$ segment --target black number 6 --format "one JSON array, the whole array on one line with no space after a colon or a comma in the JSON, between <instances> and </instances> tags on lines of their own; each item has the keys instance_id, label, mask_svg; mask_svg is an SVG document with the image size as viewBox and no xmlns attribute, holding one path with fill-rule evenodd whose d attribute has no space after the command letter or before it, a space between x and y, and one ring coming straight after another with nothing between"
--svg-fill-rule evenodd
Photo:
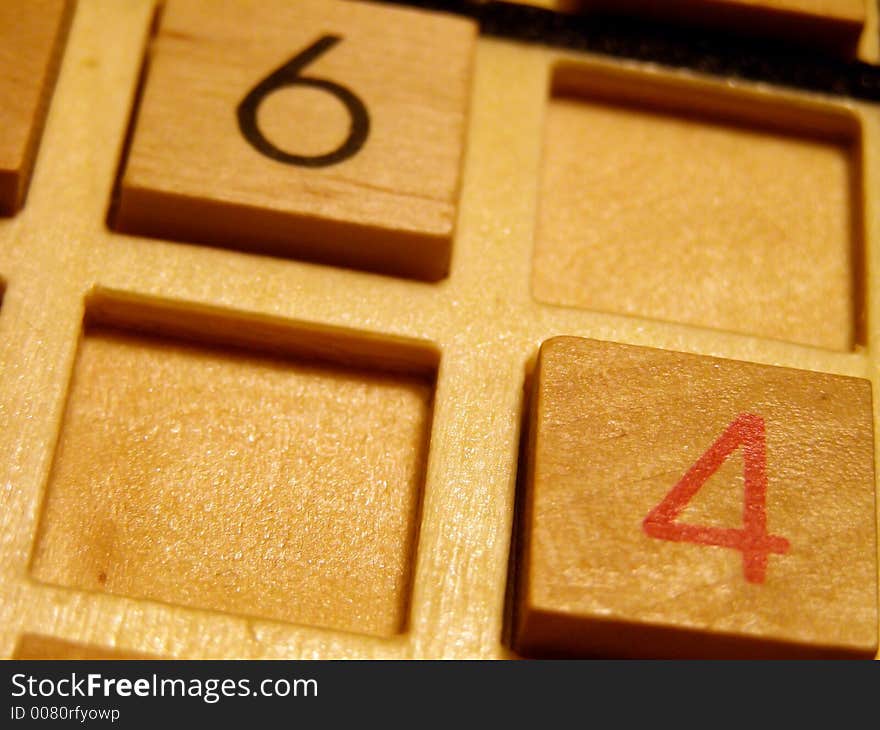
<instances>
[{"instance_id":1,"label":"black number 6","mask_svg":"<svg viewBox=\"0 0 880 730\"><path fill-rule=\"evenodd\" d=\"M270 158L288 164L309 167L323 167L341 162L355 155L364 144L368 136L370 124L368 111L362 101L350 90L332 81L299 75L300 71L342 40L339 36L325 35L277 69L259 83L246 95L237 108L237 117L240 130L244 137L256 150ZM263 100L270 94L283 87L296 85L317 88L332 94L344 104L351 118L349 134L341 146L329 153L310 156L293 154L280 149L264 136L257 123L257 111Z\"/></svg>"}]
</instances>

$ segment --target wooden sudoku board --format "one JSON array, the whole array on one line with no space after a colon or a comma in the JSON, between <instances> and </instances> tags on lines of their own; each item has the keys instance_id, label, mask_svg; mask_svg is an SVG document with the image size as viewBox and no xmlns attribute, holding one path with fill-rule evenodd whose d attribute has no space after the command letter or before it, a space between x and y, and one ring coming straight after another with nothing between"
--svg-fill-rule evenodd
<instances>
[{"instance_id":1,"label":"wooden sudoku board","mask_svg":"<svg viewBox=\"0 0 880 730\"><path fill-rule=\"evenodd\" d=\"M478 3L455 3L474 12L323 0L302 3L169 1L158 15L153 0L78 0L66 33L61 15L56 83L46 92L44 122L24 200L11 215L0 218L0 656L161 658L514 658L518 515L535 446L528 439L530 396L539 348L557 336L582 338L799 371L790 376L847 392L827 436L799 449L829 458L809 463L814 483L840 485L841 498L821 503L821 523L859 537L839 551L858 571L808 552L802 561L770 554L764 586L814 570L829 577L820 590L860 608L858 647L877 646L877 516L870 425L878 422L878 402L846 384L868 380L876 391L880 335L880 118L864 71L864 94L832 79L799 87L770 79L734 77L711 65L691 68L597 52L559 41L580 22L545 9L508 5L480 30ZM791 638L778 618L725 622L742 604L729 596L684 619L671 609L671 626L823 644L816 622ZM634 538L669 561L662 542L638 531L648 509L658 503L746 405L688 433L685 449L632 515ZM800 517L772 496L796 489L797 466L777 468L772 416L766 416L769 529L786 536L790 556L803 554ZM745 580L739 551L702 545L677 545L700 577L676 595L730 580L731 591L761 591ZM856 61L835 48L815 51L814 67L855 78L878 60L877 9L866 6ZM243 101L263 78L312 47L263 116ZM817 419L805 395L773 418ZM661 411L687 423L689 400L663 401ZM557 473L590 474L590 442L574 450L586 461ZM529 39L524 20L532 17L557 34ZM586 611L580 597L563 600L560 613ZM346 139L345 155L309 164ZM331 81L300 90L295 75ZM723 512L737 519L742 487ZM837 545L838 532L814 536L816 544ZM649 429L640 435L647 464L652 457ZM600 562L604 537L600 529L590 543ZM636 388L637 378L612 378L617 388Z\"/></svg>"}]
</instances>

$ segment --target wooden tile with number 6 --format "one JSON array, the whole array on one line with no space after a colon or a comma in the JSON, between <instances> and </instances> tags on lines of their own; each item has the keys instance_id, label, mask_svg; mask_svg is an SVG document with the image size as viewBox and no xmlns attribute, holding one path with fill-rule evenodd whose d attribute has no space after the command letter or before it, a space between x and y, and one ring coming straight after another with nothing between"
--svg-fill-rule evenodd
<instances>
[{"instance_id":1,"label":"wooden tile with number 6","mask_svg":"<svg viewBox=\"0 0 880 730\"><path fill-rule=\"evenodd\" d=\"M442 279L448 272L457 205L471 67L477 29L473 21L448 15L333 0L246 3L212 0L170 0L164 6L147 65L141 105L136 117L129 156L121 181L113 224L122 231L365 269L426 280Z\"/></svg>"}]
</instances>

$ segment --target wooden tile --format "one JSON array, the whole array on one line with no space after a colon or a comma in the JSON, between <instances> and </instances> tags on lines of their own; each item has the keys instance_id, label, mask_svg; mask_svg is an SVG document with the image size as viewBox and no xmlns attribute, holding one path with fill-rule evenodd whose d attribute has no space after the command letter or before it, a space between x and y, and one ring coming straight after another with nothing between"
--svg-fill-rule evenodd
<instances>
[{"instance_id":1,"label":"wooden tile","mask_svg":"<svg viewBox=\"0 0 880 730\"><path fill-rule=\"evenodd\" d=\"M877 557L871 386L864 380L567 337L549 340L542 346L534 379L517 606L517 647L528 655L587 655L688 657L873 656L877 649Z\"/></svg>"},{"instance_id":2,"label":"wooden tile","mask_svg":"<svg viewBox=\"0 0 880 730\"><path fill-rule=\"evenodd\" d=\"M865 25L867 15L866 0L665 0L661 3L654 0L548 0L555 4L555 8L564 11L608 11L634 13L646 18L655 18L676 22L700 24L757 36L762 35L849 53L854 51Z\"/></svg>"},{"instance_id":3,"label":"wooden tile","mask_svg":"<svg viewBox=\"0 0 880 730\"><path fill-rule=\"evenodd\" d=\"M543 164L532 287L536 299L553 304L674 321L839 350L851 349L856 340L861 237L858 131L844 132L845 122L803 108L800 121L792 122L797 111L768 105L763 111L759 100L717 99L725 110L704 109L697 100L663 98L673 89L650 90L651 81L642 81L642 101L633 99L633 89L604 88L593 96L568 93L572 71L550 101L545 122ZM738 107L763 119L740 117ZM804 133L810 124L819 136Z\"/></svg>"},{"instance_id":4,"label":"wooden tile","mask_svg":"<svg viewBox=\"0 0 880 730\"><path fill-rule=\"evenodd\" d=\"M475 31L473 21L435 13L332 0L273 1L254 3L208 0L171 0L166 4L153 49L128 161L122 178L115 223L121 230L172 239L196 241L432 280L442 278L448 271L455 218Z\"/></svg>"},{"instance_id":5,"label":"wooden tile","mask_svg":"<svg viewBox=\"0 0 880 730\"><path fill-rule=\"evenodd\" d=\"M68 0L4 0L0 5L0 98L4 99L0 107L0 215L13 215L23 203L34 162L40 135L74 3Z\"/></svg>"},{"instance_id":6,"label":"wooden tile","mask_svg":"<svg viewBox=\"0 0 880 730\"><path fill-rule=\"evenodd\" d=\"M31 568L36 579L50 583L233 613L386 636L401 631L405 623L433 388L425 379L336 367L99 328L88 330L81 343Z\"/></svg>"},{"instance_id":7,"label":"wooden tile","mask_svg":"<svg viewBox=\"0 0 880 730\"><path fill-rule=\"evenodd\" d=\"M154 659L158 657L124 651L113 648L107 648L63 640L54 637L30 634L22 637L16 647L13 658L23 660L129 660Z\"/></svg>"}]
</instances>

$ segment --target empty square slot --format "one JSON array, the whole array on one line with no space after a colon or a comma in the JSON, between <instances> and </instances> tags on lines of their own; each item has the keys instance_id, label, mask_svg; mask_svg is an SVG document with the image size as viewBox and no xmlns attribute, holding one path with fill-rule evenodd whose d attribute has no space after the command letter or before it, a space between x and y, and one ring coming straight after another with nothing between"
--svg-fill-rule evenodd
<instances>
[{"instance_id":1,"label":"empty square slot","mask_svg":"<svg viewBox=\"0 0 880 730\"><path fill-rule=\"evenodd\" d=\"M79 348L32 563L33 576L44 582L245 615L386 636L404 630L430 425L436 357L432 351L340 333L225 320L170 309L140 312L88 319ZM314 356L322 348L333 360Z\"/></svg>"},{"instance_id":2,"label":"empty square slot","mask_svg":"<svg viewBox=\"0 0 880 730\"><path fill-rule=\"evenodd\" d=\"M849 350L860 340L862 243L859 121L845 110L714 88L677 85L672 80L562 66L556 69L545 121L539 211L533 267L533 296L541 302L690 324L838 350Z\"/></svg>"}]
</instances>

